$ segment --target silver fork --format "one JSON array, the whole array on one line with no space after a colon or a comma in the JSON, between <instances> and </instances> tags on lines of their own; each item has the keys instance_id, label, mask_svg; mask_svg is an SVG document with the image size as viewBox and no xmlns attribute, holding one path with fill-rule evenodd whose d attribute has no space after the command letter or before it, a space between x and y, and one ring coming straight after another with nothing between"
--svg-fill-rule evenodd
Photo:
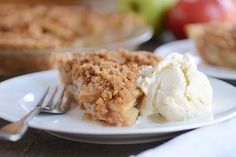
<instances>
[{"instance_id":1,"label":"silver fork","mask_svg":"<svg viewBox=\"0 0 236 157\"><path fill-rule=\"evenodd\" d=\"M0 129L0 139L8 140L13 141L18 141L24 134L27 130L29 121L36 115L40 113L45 113L62 114L66 112L69 108L70 102L71 100L70 95L69 95L66 93L64 87L61 93L59 94L59 98L55 99L56 94L58 90L58 87L55 88L51 95L49 95L49 88L46 89L36 106L33 110L19 120L15 122L13 122L4 126ZM45 101L48 100L47 102Z\"/></svg>"}]
</instances>

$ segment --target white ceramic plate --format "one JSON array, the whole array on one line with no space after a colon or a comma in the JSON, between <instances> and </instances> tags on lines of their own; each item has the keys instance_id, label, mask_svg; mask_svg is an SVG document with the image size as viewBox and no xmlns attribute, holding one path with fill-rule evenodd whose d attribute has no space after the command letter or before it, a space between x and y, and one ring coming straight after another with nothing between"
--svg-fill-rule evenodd
<instances>
[{"instance_id":1,"label":"white ceramic plate","mask_svg":"<svg viewBox=\"0 0 236 157\"><path fill-rule=\"evenodd\" d=\"M194 56L195 60L198 65L198 69L208 75L214 77L223 79L236 80L236 70L232 70L221 67L210 65L203 63L198 55L193 42L191 40L187 39L185 40L181 40L168 43L161 46L157 48L154 52L154 53L164 57L165 56L171 53L176 52L184 54L184 53L188 53Z\"/></svg>"},{"instance_id":2,"label":"white ceramic plate","mask_svg":"<svg viewBox=\"0 0 236 157\"><path fill-rule=\"evenodd\" d=\"M118 144L147 142L154 141L171 136L177 132L192 129L216 123L232 118L236 115L236 96L236 88L222 81L214 79L210 79L214 90L213 107L213 115L204 115L195 119L179 122L175 122L160 124L151 121L140 117L133 126L125 128L105 127L93 122L82 120L82 112L80 109L76 108L63 115L41 115L37 116L30 121L29 125L34 128L50 131L58 136L73 140L94 143ZM56 71L46 71L20 76L0 83L0 117L10 121L16 121L27 113L33 108L47 86L59 84L58 75Z\"/></svg>"}]
</instances>

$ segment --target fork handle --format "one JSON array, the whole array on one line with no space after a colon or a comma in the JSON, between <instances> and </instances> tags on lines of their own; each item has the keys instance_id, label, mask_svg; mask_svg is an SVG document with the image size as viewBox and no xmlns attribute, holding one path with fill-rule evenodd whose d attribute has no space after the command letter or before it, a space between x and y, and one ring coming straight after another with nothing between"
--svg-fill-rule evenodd
<instances>
[{"instance_id":1,"label":"fork handle","mask_svg":"<svg viewBox=\"0 0 236 157\"><path fill-rule=\"evenodd\" d=\"M28 124L29 120L30 120L36 115L40 112L41 107L37 106L36 108L23 117L19 120L15 122L13 122L4 126L0 129L0 139L2 139L12 141L18 141L24 134L27 130L28 128Z\"/></svg>"}]
</instances>

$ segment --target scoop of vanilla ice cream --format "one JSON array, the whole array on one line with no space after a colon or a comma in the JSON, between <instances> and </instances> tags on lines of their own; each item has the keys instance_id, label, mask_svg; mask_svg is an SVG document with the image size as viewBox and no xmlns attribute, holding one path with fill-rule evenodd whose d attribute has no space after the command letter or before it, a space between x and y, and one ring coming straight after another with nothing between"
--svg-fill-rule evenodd
<instances>
[{"instance_id":1,"label":"scoop of vanilla ice cream","mask_svg":"<svg viewBox=\"0 0 236 157\"><path fill-rule=\"evenodd\" d=\"M169 121L175 121L184 120L195 117L203 113L211 111L212 105L212 99L213 95L212 88L207 76L197 70L197 66L189 55L183 55L175 53L172 53L162 60L157 66L153 67L149 66L142 69L139 74L140 74L137 80L137 84L142 90L145 94L144 102L141 108L141 116L148 116L156 114L160 114L165 117Z\"/></svg>"}]
</instances>

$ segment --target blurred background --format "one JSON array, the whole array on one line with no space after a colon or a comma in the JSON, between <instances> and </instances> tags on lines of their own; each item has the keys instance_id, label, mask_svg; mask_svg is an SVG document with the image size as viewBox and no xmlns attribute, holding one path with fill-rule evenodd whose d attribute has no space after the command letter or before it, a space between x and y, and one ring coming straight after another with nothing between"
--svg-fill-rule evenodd
<instances>
[{"instance_id":1,"label":"blurred background","mask_svg":"<svg viewBox=\"0 0 236 157\"><path fill-rule=\"evenodd\" d=\"M234 26L236 19L236 0L49 0L0 0L0 75L5 76L10 76L37 71L45 70L51 68L49 59L52 52L61 52L68 51L72 52L81 51L92 51L102 49L110 49L125 48L129 50L147 50L152 51L157 47L167 42L194 37L198 34L199 27L193 31L188 26L192 24L198 24L219 23L218 26L223 24Z\"/></svg>"},{"instance_id":2,"label":"blurred background","mask_svg":"<svg viewBox=\"0 0 236 157\"><path fill-rule=\"evenodd\" d=\"M147 23L154 27L156 34L159 34L165 30L172 32L177 38L186 38L184 31L184 25L191 23L200 23L214 21L235 22L236 18L234 17L236 14L236 0L49 0L51 1L45 0L1 0L0 3L15 3L20 4L24 3L31 4L58 4L62 5L66 4L84 6L96 10L109 12L110 11L114 11L133 12L137 13L144 18Z\"/></svg>"},{"instance_id":3,"label":"blurred background","mask_svg":"<svg viewBox=\"0 0 236 157\"><path fill-rule=\"evenodd\" d=\"M165 31L169 31L178 39L186 38L185 27L187 24L194 23L203 23L212 21L229 22L235 22L236 8L236 0L49 0L51 1L45 0L1 0L0 3L15 3L20 4L24 3L29 4L44 4L75 5L84 6L96 10L108 12L113 11L134 12L141 16L145 21L147 23L154 28L156 36Z\"/></svg>"},{"instance_id":4,"label":"blurred background","mask_svg":"<svg viewBox=\"0 0 236 157\"><path fill-rule=\"evenodd\" d=\"M47 0L1 0L2 3L15 3L22 4L20 3L41 4L60 4L62 5L66 4L77 5L81 5L95 9L100 10L109 11L117 9L117 0L49 0L51 1Z\"/></svg>"}]
</instances>

